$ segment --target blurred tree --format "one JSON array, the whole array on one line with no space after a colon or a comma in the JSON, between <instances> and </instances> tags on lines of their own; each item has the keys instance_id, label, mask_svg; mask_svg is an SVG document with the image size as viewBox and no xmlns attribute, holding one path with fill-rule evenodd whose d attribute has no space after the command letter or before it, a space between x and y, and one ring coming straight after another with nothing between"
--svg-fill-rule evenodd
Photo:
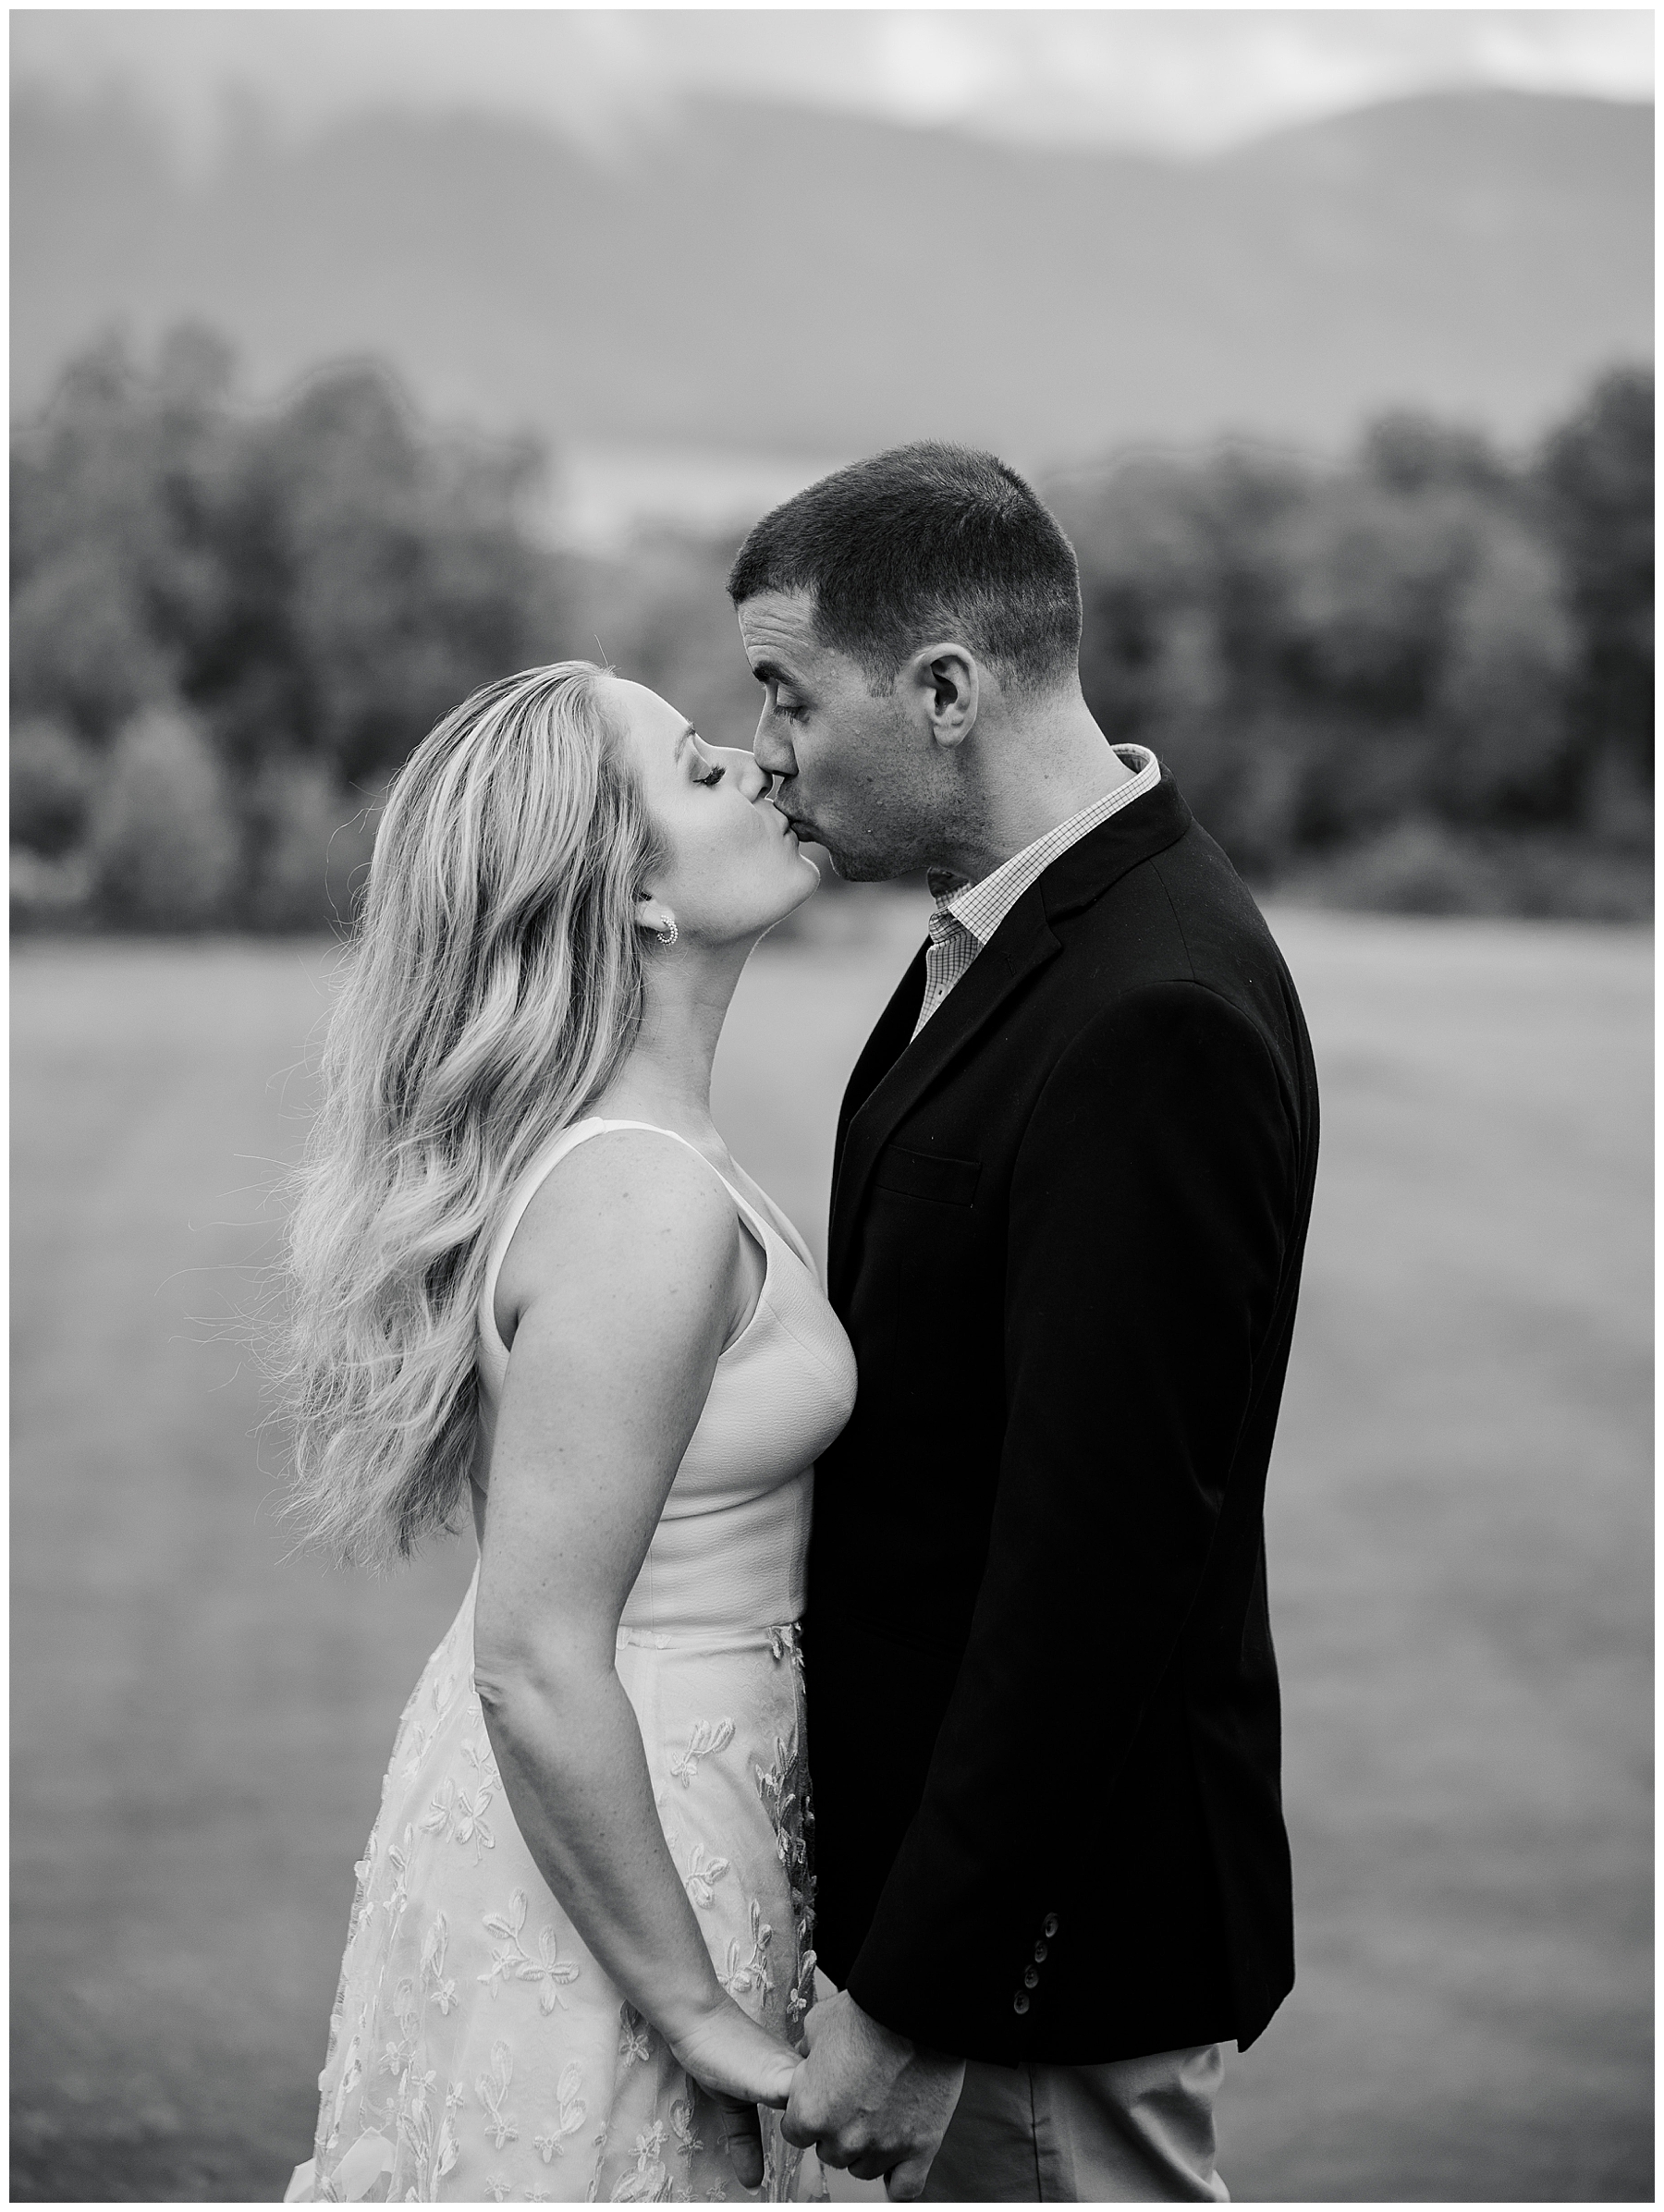
<instances>
[{"instance_id":1,"label":"blurred tree","mask_svg":"<svg viewBox=\"0 0 1664 2212\"><path fill-rule=\"evenodd\" d=\"M153 636L134 580L115 546L97 543L97 521L88 517L89 543L68 545L18 581L11 604L11 678L13 713L61 717L85 736L101 743L141 705L169 697L174 676L169 657Z\"/></svg>"},{"instance_id":2,"label":"blurred tree","mask_svg":"<svg viewBox=\"0 0 1664 2212\"><path fill-rule=\"evenodd\" d=\"M1374 468L1328 484L1292 519L1279 551L1287 574L1284 660L1289 706L1312 733L1301 804L1301 842L1320 846L1359 837L1426 810L1457 821L1553 818L1564 810L1564 775L1570 746L1563 701L1572 644L1555 559L1521 521L1507 484L1474 472L1380 475Z\"/></svg>"},{"instance_id":3,"label":"blurred tree","mask_svg":"<svg viewBox=\"0 0 1664 2212\"><path fill-rule=\"evenodd\" d=\"M192 629L202 624L201 602L214 597L219 570L200 528L204 486L227 461L230 424L223 410L225 363L204 334L183 330L165 344L155 385L141 380L118 340L104 341L70 364L43 419L13 441L12 516L13 710L66 714L92 739L104 742L139 707L179 693Z\"/></svg>"},{"instance_id":4,"label":"blurred tree","mask_svg":"<svg viewBox=\"0 0 1664 2212\"><path fill-rule=\"evenodd\" d=\"M44 416L15 441L13 499L14 703L19 709L68 714L84 734L101 742L141 704L176 695L201 712L223 753L239 764L298 751L324 754L348 774L394 764L440 714L482 681L551 651L559 607L552 564L529 539L521 512L542 459L525 442L492 449L423 427L385 371L365 364L321 373L273 416L240 414L231 406L231 355L214 334L187 324L164 340L153 375L143 376L115 340L72 362Z\"/></svg>"},{"instance_id":5,"label":"blurred tree","mask_svg":"<svg viewBox=\"0 0 1664 2212\"><path fill-rule=\"evenodd\" d=\"M84 828L95 779L95 755L60 723L32 717L13 726L10 767L10 832L12 844L48 859L58 859L78 843Z\"/></svg>"},{"instance_id":6,"label":"blurred tree","mask_svg":"<svg viewBox=\"0 0 1664 2212\"><path fill-rule=\"evenodd\" d=\"M242 468L222 518L223 567L242 586L228 619L198 662L195 693L216 717L228 752L259 757L276 716L295 748L322 756L345 778L390 770L438 717L484 680L558 653L559 605L552 566L525 535L520 511L541 462L531 446L494 454L424 433L385 373L366 366L322 375L247 442Z\"/></svg>"},{"instance_id":7,"label":"blurred tree","mask_svg":"<svg viewBox=\"0 0 1664 2212\"><path fill-rule=\"evenodd\" d=\"M1507 494L1512 478L1509 466L1479 430L1447 424L1413 410L1394 410L1376 419L1365 430L1359 457L1364 472L1393 492L1413 494L1437 486L1458 486L1495 494Z\"/></svg>"},{"instance_id":8,"label":"blurred tree","mask_svg":"<svg viewBox=\"0 0 1664 2212\"><path fill-rule=\"evenodd\" d=\"M275 412L259 415L234 405L232 355L214 332L187 324L168 334L148 374L111 338L71 362L48 409L13 440L13 714L53 722L101 751L143 710L183 703L226 773L228 802L256 863L238 887L245 919L294 923L303 909L294 842L320 807L347 822L363 801L321 797L360 779L383 780L436 718L486 679L568 650L560 566L532 539L524 512L543 458L525 440L494 446L424 426L385 371L360 363L320 373ZM108 911L148 912L149 890L110 888ZM202 912L224 909L211 847ZM315 763L316 775L261 780L275 764ZM273 834L263 789L287 791ZM327 912L320 878L312 920Z\"/></svg>"},{"instance_id":9,"label":"blurred tree","mask_svg":"<svg viewBox=\"0 0 1664 2212\"><path fill-rule=\"evenodd\" d=\"M1536 474L1548 527L1565 570L1578 633L1570 706L1581 751L1580 800L1585 811L1630 833L1647 830L1653 785L1654 416L1652 374L1638 369L1617 372L1602 379L1579 411L1548 440Z\"/></svg>"},{"instance_id":10,"label":"blurred tree","mask_svg":"<svg viewBox=\"0 0 1664 2212\"><path fill-rule=\"evenodd\" d=\"M243 907L246 918L257 929L310 930L348 924L367 874L373 839L374 808L358 794L344 792L320 762L286 760L271 763L259 778L250 802L252 889Z\"/></svg>"},{"instance_id":11,"label":"blurred tree","mask_svg":"<svg viewBox=\"0 0 1664 2212\"><path fill-rule=\"evenodd\" d=\"M152 930L194 930L226 919L240 855L239 830L219 765L198 721L178 706L149 709L127 725L116 739L108 772L93 803L89 839L92 887L101 917L118 926Z\"/></svg>"},{"instance_id":12,"label":"blurred tree","mask_svg":"<svg viewBox=\"0 0 1664 2212\"><path fill-rule=\"evenodd\" d=\"M1195 808L1245 868L1271 873L1284 862L1298 837L1300 781L1281 697L1279 644L1286 625L1285 580L1275 551L1278 532L1311 496L1311 470L1289 456L1229 447L1204 462L1139 458L1096 480L1055 487L1053 502L1080 557L1084 616L1081 677L1088 702L1112 740L1145 742L1170 764Z\"/></svg>"},{"instance_id":13,"label":"blurred tree","mask_svg":"<svg viewBox=\"0 0 1664 2212\"><path fill-rule=\"evenodd\" d=\"M1428 705L1435 741L1426 793L1452 822L1521 826L1565 819L1572 810L1578 734L1568 715L1568 683L1577 646L1566 603L1563 578L1552 550L1506 513L1492 508L1475 537L1472 558L1451 598L1443 652Z\"/></svg>"},{"instance_id":14,"label":"blurred tree","mask_svg":"<svg viewBox=\"0 0 1664 2212\"><path fill-rule=\"evenodd\" d=\"M230 351L214 333L188 324L168 335L147 371L110 339L71 362L49 408L15 436L12 494L14 800L24 911L65 915L90 877L79 821L98 785L96 848L105 915L224 917L257 926L310 927L346 914L367 847L363 806L435 718L489 677L567 654L594 654L664 692L719 742L749 744L758 706L722 585L737 533L652 531L606 561L540 548L526 523L541 457L527 444L491 446L422 423L386 373L363 362L326 369L263 414L237 404ZM1080 556L1086 624L1081 670L1088 702L1112 739L1146 741L1172 766L1198 815L1255 879L1352 873L1372 899L1451 906L1464 865L1486 911L1513 897L1523 910L1632 910L1651 827L1651 378L1627 371L1606 378L1535 458L1506 457L1475 430L1400 411L1369 424L1349 461L1330 463L1241 445L1193 457L1138 457L1049 488ZM152 870L128 829L172 776L204 837L201 896L162 886L190 864L182 829L155 830L173 860ZM197 736L166 749L133 737L184 709Z\"/></svg>"},{"instance_id":15,"label":"blurred tree","mask_svg":"<svg viewBox=\"0 0 1664 2212\"><path fill-rule=\"evenodd\" d=\"M1276 454L1232 447L1192 459L1132 458L1095 478L1056 486L1053 499L1081 556L1085 618L1082 677L1090 704L1112 738L1145 740L1172 765L1197 813L1250 874L1271 878L1318 853L1369 848L1371 881L1402 880L1404 898L1450 906L1450 876L1468 848L1437 830L1526 833L1640 821L1638 806L1613 793L1613 760L1650 761L1651 385L1626 375L1607 380L1534 466L1508 460L1477 432L1400 411L1367 427L1352 465L1322 469Z\"/></svg>"}]
</instances>

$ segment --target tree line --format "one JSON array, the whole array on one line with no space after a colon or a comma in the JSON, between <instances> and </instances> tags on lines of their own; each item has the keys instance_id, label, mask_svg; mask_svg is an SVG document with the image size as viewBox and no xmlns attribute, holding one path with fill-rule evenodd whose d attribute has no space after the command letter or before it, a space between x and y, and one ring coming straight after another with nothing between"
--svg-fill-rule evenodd
<instances>
[{"instance_id":1,"label":"tree line","mask_svg":"<svg viewBox=\"0 0 1664 2212\"><path fill-rule=\"evenodd\" d=\"M1648 373L1610 373L1529 455L1509 458L1474 432L1404 413L1381 418L1340 467L1239 447L1195 458L1144 458L1053 488L1053 501L1081 556L1085 612L1083 676L1087 695L1110 738L1147 741L1173 769L1193 807L1252 881L1308 884L1358 903L1621 914L1642 910L1649 895L1652 776L1652 391Z\"/></svg>"},{"instance_id":2,"label":"tree line","mask_svg":"<svg viewBox=\"0 0 1664 2212\"><path fill-rule=\"evenodd\" d=\"M608 560L552 550L532 525L544 458L530 442L494 444L425 423L378 364L331 367L264 411L238 404L230 349L209 330L177 329L145 364L107 340L71 362L46 409L14 434L12 506L13 920L23 925L307 930L349 916L385 781L437 716L489 677L570 654L604 654L731 742L747 742L756 703L721 585L733 536L655 531ZM1132 456L1044 485L1082 559L1086 696L1111 739L1151 744L1251 882L1300 895L1421 910L1638 915L1650 899L1652 505L1651 374L1611 373L1529 454L1505 455L1474 431L1402 413L1374 422L1343 463L1234 445L1198 454Z\"/></svg>"}]
</instances>

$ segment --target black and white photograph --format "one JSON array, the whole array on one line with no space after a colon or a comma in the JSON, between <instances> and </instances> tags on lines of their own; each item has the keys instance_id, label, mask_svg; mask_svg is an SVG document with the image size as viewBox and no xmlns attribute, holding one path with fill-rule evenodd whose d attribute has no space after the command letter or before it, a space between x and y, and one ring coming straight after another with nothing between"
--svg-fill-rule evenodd
<instances>
[{"instance_id":1,"label":"black and white photograph","mask_svg":"<svg viewBox=\"0 0 1664 2212\"><path fill-rule=\"evenodd\" d=\"M1649 8L62 8L11 11L11 2200L53 2203L1652 2203L1654 16Z\"/></svg>"}]
</instances>

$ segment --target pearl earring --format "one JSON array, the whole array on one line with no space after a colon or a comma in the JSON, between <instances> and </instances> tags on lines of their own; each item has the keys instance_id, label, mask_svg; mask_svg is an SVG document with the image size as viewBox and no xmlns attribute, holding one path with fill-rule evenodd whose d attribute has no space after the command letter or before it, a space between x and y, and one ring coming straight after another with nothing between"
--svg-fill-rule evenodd
<instances>
[{"instance_id":1,"label":"pearl earring","mask_svg":"<svg viewBox=\"0 0 1664 2212\"><path fill-rule=\"evenodd\" d=\"M655 934L659 942L667 947L674 946L678 940L679 933L675 920L672 916Z\"/></svg>"}]
</instances>

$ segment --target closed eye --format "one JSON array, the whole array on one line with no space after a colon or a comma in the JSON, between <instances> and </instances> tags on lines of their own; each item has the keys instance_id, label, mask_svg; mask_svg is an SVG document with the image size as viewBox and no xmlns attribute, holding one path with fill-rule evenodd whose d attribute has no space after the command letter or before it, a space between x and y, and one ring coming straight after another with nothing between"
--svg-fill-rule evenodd
<instances>
[{"instance_id":1,"label":"closed eye","mask_svg":"<svg viewBox=\"0 0 1664 2212\"><path fill-rule=\"evenodd\" d=\"M691 724L685 734L685 741L690 741L694 749L694 759L704 766L704 773L693 775L692 780L702 787L712 788L721 781L726 772L723 764L707 763L701 748L704 742Z\"/></svg>"},{"instance_id":2,"label":"closed eye","mask_svg":"<svg viewBox=\"0 0 1664 2212\"><path fill-rule=\"evenodd\" d=\"M782 688L785 678L765 663L752 671L765 686L765 711L775 717L796 723L804 718L805 709L801 704L786 696Z\"/></svg>"}]
</instances>

